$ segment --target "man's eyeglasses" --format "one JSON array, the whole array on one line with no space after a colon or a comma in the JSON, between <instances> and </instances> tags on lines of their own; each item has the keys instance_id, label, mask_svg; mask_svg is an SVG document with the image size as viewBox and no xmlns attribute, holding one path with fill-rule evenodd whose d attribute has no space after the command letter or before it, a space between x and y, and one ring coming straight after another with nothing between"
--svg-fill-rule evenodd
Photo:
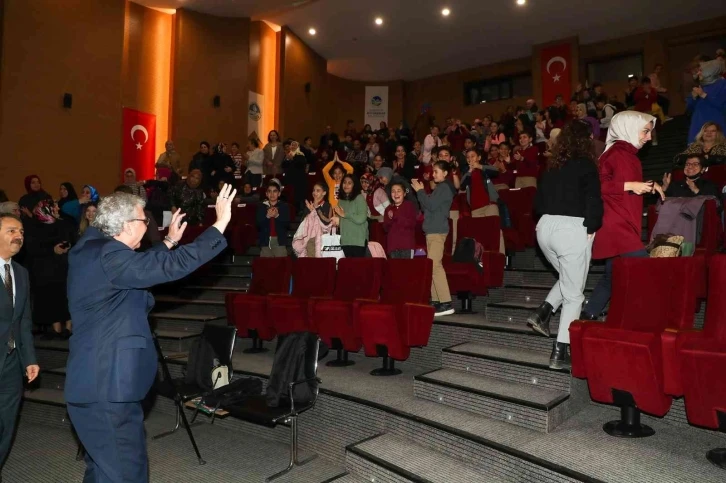
<instances>
[{"instance_id":1,"label":"man's eyeglasses","mask_svg":"<svg viewBox=\"0 0 726 483\"><path fill-rule=\"evenodd\" d=\"M133 219L129 220L129 222L138 221L142 222L146 225L148 226L150 222L150 219L147 217L143 219Z\"/></svg>"},{"instance_id":2,"label":"man's eyeglasses","mask_svg":"<svg viewBox=\"0 0 726 483\"><path fill-rule=\"evenodd\" d=\"M699 162L694 162L696 163L687 163L686 162L685 167L695 167L700 168L701 166Z\"/></svg>"}]
</instances>

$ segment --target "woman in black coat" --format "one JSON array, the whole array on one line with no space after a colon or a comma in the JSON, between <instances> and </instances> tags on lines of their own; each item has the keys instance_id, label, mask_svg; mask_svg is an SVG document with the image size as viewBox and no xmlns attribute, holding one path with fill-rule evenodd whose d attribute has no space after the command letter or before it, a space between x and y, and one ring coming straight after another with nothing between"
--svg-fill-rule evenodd
<instances>
[{"instance_id":1,"label":"woman in black coat","mask_svg":"<svg viewBox=\"0 0 726 483\"><path fill-rule=\"evenodd\" d=\"M298 142L291 139L289 139L283 143L284 153L284 157L282 163L282 167L285 174L284 185L292 188L294 192L292 200L288 198L298 212L304 211L307 195L307 173L309 169L308 159L301 150Z\"/></svg>"}]
</instances>

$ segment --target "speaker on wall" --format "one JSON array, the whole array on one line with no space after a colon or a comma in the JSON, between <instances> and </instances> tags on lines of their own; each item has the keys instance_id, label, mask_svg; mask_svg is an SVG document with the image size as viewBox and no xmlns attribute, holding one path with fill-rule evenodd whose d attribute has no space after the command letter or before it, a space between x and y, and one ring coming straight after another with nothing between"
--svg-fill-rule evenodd
<instances>
[{"instance_id":1,"label":"speaker on wall","mask_svg":"<svg viewBox=\"0 0 726 483\"><path fill-rule=\"evenodd\" d=\"M311 83L309 82L307 82L304 87L306 93L310 93L311 91Z\"/></svg>"},{"instance_id":2,"label":"speaker on wall","mask_svg":"<svg viewBox=\"0 0 726 483\"><path fill-rule=\"evenodd\" d=\"M64 93L63 98L63 107L67 109L73 108L72 107L73 98L72 100L72 94L68 93Z\"/></svg>"},{"instance_id":3,"label":"speaker on wall","mask_svg":"<svg viewBox=\"0 0 726 483\"><path fill-rule=\"evenodd\" d=\"M215 95L213 99L213 105L215 108L219 108L221 105L221 98L219 95Z\"/></svg>"}]
</instances>

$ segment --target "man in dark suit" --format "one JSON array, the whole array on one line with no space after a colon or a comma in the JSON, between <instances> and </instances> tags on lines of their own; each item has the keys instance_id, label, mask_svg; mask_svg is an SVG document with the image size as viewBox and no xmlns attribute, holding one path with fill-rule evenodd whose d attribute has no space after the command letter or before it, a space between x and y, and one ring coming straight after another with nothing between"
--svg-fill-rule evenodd
<instances>
[{"instance_id":1,"label":"man in dark suit","mask_svg":"<svg viewBox=\"0 0 726 483\"><path fill-rule=\"evenodd\" d=\"M141 401L151 387L157 373L157 357L147 317L154 304L154 299L147 289L155 285L176 280L188 275L220 253L227 246L223 233L231 217L231 203L236 193L229 185L225 185L216 201L217 221L192 243L175 249L186 227L181 212L173 214L168 236L163 241L142 254L136 251L147 229L148 221L140 198L124 193L115 193L101 200L94 222L69 254L68 297L74 328L70 343L65 390L68 412L74 427L87 452L85 482L125 482L142 483L148 481L148 467Z\"/></svg>"},{"instance_id":2,"label":"man in dark suit","mask_svg":"<svg viewBox=\"0 0 726 483\"><path fill-rule=\"evenodd\" d=\"M23 244L23 224L17 216L10 214L0 214L0 278L4 284L0 294L0 472L9 452L23 389L23 372L31 382L36 378L39 372L33 345L29 279L28 272L11 258L20 251Z\"/></svg>"}]
</instances>

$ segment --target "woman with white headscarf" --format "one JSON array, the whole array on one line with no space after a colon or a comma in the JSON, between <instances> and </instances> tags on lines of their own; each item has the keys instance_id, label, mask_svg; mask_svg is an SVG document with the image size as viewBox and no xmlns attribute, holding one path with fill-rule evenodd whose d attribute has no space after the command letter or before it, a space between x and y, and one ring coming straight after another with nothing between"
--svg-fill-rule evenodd
<instances>
[{"instance_id":1,"label":"woman with white headscarf","mask_svg":"<svg viewBox=\"0 0 726 483\"><path fill-rule=\"evenodd\" d=\"M581 319L597 319L610 299L612 266L613 260L618 257L648 257L641 238L643 203L642 195L657 193L664 199L665 195L660 185L652 181L643 182L641 162L636 153L651 139L652 132L655 128L656 118L648 114L632 111L624 111L613 116L608 132L605 151L599 158L599 172L604 210L602 226L594 240L592 259L606 259L605 272L590 298L581 315Z\"/></svg>"},{"instance_id":2,"label":"woman with white headscarf","mask_svg":"<svg viewBox=\"0 0 726 483\"><path fill-rule=\"evenodd\" d=\"M702 127L707 122L714 122L720 126L722 130L726 130L726 80L721 77L724 71L724 65L719 58L708 62L701 62L697 73L700 84L692 88L691 97L687 98L687 109L692 112L688 141L690 143L694 142Z\"/></svg>"}]
</instances>

